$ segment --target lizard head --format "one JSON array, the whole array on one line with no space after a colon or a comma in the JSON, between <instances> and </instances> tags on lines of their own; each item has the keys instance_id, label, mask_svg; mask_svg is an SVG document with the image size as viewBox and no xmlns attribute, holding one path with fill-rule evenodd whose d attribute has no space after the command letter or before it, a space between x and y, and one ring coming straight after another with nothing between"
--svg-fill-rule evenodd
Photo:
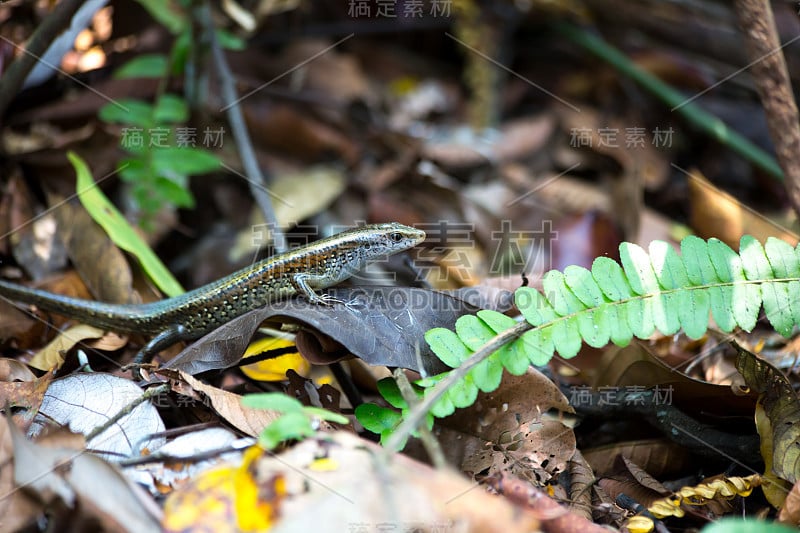
<instances>
[{"instance_id":1,"label":"lizard head","mask_svg":"<svg viewBox=\"0 0 800 533\"><path fill-rule=\"evenodd\" d=\"M390 255L412 248L425 240L426 235L424 231L397 223L383 223L362 226L335 235L327 240L320 242L338 249L335 273L329 273L337 282L345 279L370 263L378 261Z\"/></svg>"},{"instance_id":2,"label":"lizard head","mask_svg":"<svg viewBox=\"0 0 800 533\"><path fill-rule=\"evenodd\" d=\"M397 223L384 223L368 225L351 230L358 240L358 245L370 258L389 255L412 248L425 240L426 235L424 231Z\"/></svg>"}]
</instances>

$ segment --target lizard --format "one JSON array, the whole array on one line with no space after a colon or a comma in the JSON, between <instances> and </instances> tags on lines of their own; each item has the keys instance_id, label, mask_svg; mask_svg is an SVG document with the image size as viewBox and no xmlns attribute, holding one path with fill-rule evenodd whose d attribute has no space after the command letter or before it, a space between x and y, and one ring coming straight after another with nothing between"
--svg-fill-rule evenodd
<instances>
[{"instance_id":1,"label":"lizard","mask_svg":"<svg viewBox=\"0 0 800 533\"><path fill-rule=\"evenodd\" d=\"M69 297L0 280L0 296L10 300L24 303L110 331L151 335L151 339L137 354L135 362L139 363L177 342L195 340L239 316L273 302L298 294L302 295L314 304L331 305L337 300L314 290L327 288L345 280L375 260L412 248L426 239L424 231L397 223L383 223L357 227L262 260L220 279L175 297L142 304L114 304Z\"/></svg>"}]
</instances>

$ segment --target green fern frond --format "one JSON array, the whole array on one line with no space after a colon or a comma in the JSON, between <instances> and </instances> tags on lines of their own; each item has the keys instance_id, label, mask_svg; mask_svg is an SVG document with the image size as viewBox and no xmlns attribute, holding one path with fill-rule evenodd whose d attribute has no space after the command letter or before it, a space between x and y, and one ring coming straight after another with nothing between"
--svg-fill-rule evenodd
<instances>
[{"instance_id":1,"label":"green fern frond","mask_svg":"<svg viewBox=\"0 0 800 533\"><path fill-rule=\"evenodd\" d=\"M739 255L718 239L703 240L691 235L682 241L680 255L666 242L654 241L647 252L636 244L620 244L620 264L606 257L595 258L591 270L571 265L562 272L553 270L543 276L543 292L525 286L515 291L515 303L530 327L518 338L486 358L469 371L463 380L446 393L433 411L436 416L447 414L454 408L467 406L479 390L490 392L498 386L502 367L514 374L522 374L529 364L540 366L546 364L556 351L564 358L575 357L583 343L600 348L610 342L625 347L633 337L648 338L656 330L665 335L672 335L682 329L690 338L697 339L706 333L711 315L721 331L730 332L737 326L746 331L753 330L762 307L771 326L784 336L790 336L794 326L800 324L800 247L793 248L782 240L770 238L764 246L750 236L742 237ZM457 367L497 334L518 324L498 313L482 311L459 319L454 332L441 328L431 329L425 338L434 352L449 366Z\"/></svg>"},{"instance_id":2,"label":"green fern frond","mask_svg":"<svg viewBox=\"0 0 800 533\"><path fill-rule=\"evenodd\" d=\"M719 239L704 240L690 235L682 240L680 256L667 242L653 241L647 252L634 243L620 244L620 264L606 257L595 258L590 270L575 265L545 273L542 292L524 286L515 292L515 302L526 322L522 324L500 313L486 310L459 318L454 331L443 328L430 329L424 337L433 351L447 365L464 374L460 380L438 386L446 374L420 380L424 407L437 417L448 416L454 409L472 405L479 391L490 392L498 387L504 369L515 375L522 375L531 364L538 366L548 363L556 351L564 358L575 357L583 343L599 348L611 342L624 347L634 338L647 339L656 330L665 335L672 335L682 329L690 338L697 339L706 333L711 316L721 331L730 332L737 326L746 331L754 329L762 307L769 322L776 331L787 337L800 322L800 244L796 249L780 239L769 238L764 246L751 236L742 236L739 255ZM512 339L497 349L496 342L499 335ZM489 353L478 357L489 346Z\"/></svg>"}]
</instances>

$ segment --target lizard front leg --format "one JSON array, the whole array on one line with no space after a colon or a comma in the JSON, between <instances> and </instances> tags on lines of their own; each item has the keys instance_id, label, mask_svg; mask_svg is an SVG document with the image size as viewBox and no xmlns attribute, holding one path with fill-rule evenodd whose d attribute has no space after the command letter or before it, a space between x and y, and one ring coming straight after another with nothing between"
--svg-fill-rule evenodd
<instances>
[{"instance_id":1,"label":"lizard front leg","mask_svg":"<svg viewBox=\"0 0 800 533\"><path fill-rule=\"evenodd\" d=\"M327 281L325 275L316 275L305 273L296 273L291 278L291 284L298 294L302 294L312 303L322 305L332 305L335 303L343 303L342 301L332 296L325 294L320 295L315 292L309 284L309 282L322 285Z\"/></svg>"}]
</instances>

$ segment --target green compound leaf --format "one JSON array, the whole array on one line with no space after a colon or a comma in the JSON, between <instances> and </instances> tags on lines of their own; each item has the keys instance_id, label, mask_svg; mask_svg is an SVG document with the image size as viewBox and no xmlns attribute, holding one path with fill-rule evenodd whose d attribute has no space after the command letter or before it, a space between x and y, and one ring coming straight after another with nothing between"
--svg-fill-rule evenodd
<instances>
[{"instance_id":1,"label":"green compound leaf","mask_svg":"<svg viewBox=\"0 0 800 533\"><path fill-rule=\"evenodd\" d=\"M656 328L661 334L670 335L683 329L690 338L698 339L706 333L711 316L719 329L729 332L738 326L748 331L754 327L762 306L771 325L782 335L789 336L800 323L800 300L792 296L800 293L800 245L796 248L770 237L764 246L748 235L742 238L738 254L718 239L703 240L690 235L681 241L680 254L667 243L655 240L646 251L630 242L620 244L620 264L606 257L596 258L590 270L574 266L567 267L564 272L550 271L542 279L543 293L531 287L520 287L515 293L515 303L530 328L524 331L514 319L493 311L486 310L459 318L454 332L440 327L428 331L425 337L431 348L447 365L455 368L502 334L511 340L481 360L433 402L429 415L443 417L474 402L479 391L490 392L498 387L504 369L516 375L524 374L530 364L540 366L548 363L556 350L564 358L574 357L583 342L599 348L609 342L625 347L633 337L648 338ZM426 401L431 399L432 391L449 374L441 374L416 381ZM398 393L387 387L383 391L391 404L407 410ZM508 333L515 328L522 334L515 338Z\"/></svg>"},{"instance_id":2,"label":"green compound leaf","mask_svg":"<svg viewBox=\"0 0 800 533\"><path fill-rule=\"evenodd\" d=\"M800 303L790 295L800 294L800 250L771 237L764 246L748 235L742 238L739 255L716 238L706 241L690 235L681 242L680 254L667 242L655 241L645 250L631 243L620 244L620 264L606 257L596 258L590 270L575 266L567 267L564 272L550 271L542 277L542 292L530 287L519 288L515 293L515 303L531 328L482 360L448 391L432 411L438 417L472 402L478 390L489 392L499 385L501 368L518 375L525 372L528 364L540 366L548 363L556 350L564 359L576 356L583 342L600 348L609 342L625 347L634 336L645 339L657 329L661 334L671 335L683 329L690 338L699 339L706 333L711 315L722 330L730 331L737 326L749 330L754 327L762 304L770 325L787 337L800 322ZM425 335L431 349L453 368L501 334L518 325L513 319L492 311L480 311L477 316L467 315L457 321L455 333L438 327ZM427 390L434 383L417 383Z\"/></svg>"}]
</instances>

